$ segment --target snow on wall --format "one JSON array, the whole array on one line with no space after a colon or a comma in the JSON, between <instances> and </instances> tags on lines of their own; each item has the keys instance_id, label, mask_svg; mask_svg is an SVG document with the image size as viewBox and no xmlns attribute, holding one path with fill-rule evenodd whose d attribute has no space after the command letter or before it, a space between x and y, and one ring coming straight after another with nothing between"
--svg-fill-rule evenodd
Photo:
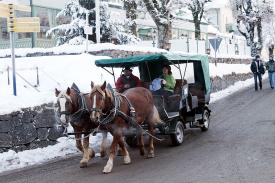
<instances>
[{"instance_id":1,"label":"snow on wall","mask_svg":"<svg viewBox=\"0 0 275 183\"><path fill-rule=\"evenodd\" d=\"M60 54L64 53L68 54L72 53L73 54L80 54L84 52L85 52L86 46L84 45L61 45L61 46L50 48L21 48L15 49L15 55L19 57L23 57L28 55L26 54L37 53L51 53L51 52L57 55ZM144 46L140 44L136 45L116 45L109 43L103 43L99 44L90 44L87 51L91 52L107 50L120 50L127 51L154 52L166 52L168 51L162 49L156 48L151 47L153 46ZM6 57L11 55L11 53L10 49L1 49L0 52L0 58L2 57Z\"/></svg>"}]
</instances>

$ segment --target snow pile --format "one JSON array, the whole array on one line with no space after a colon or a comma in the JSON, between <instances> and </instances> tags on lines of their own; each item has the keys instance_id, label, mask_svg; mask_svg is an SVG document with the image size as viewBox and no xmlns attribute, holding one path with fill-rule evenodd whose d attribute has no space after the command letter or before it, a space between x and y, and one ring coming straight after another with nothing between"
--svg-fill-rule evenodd
<instances>
[{"instance_id":1,"label":"snow pile","mask_svg":"<svg viewBox=\"0 0 275 183\"><path fill-rule=\"evenodd\" d=\"M245 81L241 81L234 83L235 84L229 87L224 90L216 92L211 94L211 103L213 103L236 92L246 88L254 84L254 78L250 78L252 79L249 79ZM263 75L263 79L267 79L268 77L268 75Z\"/></svg>"},{"instance_id":2,"label":"snow pile","mask_svg":"<svg viewBox=\"0 0 275 183\"><path fill-rule=\"evenodd\" d=\"M74 81L83 92L90 92L90 83L92 80L96 83L101 83L105 80L113 83L113 77L105 71L96 67L94 63L96 59L110 58L109 57L95 56L87 54L81 54L83 55L59 56L44 57L18 58L16 60L16 66L17 72L22 78L17 75L17 95L16 97L12 95L13 88L11 83L9 86L7 83L7 72L5 71L8 66L11 68L11 62L9 58L0 59L0 74L0 85L1 89L0 96L0 114L11 113L9 112L20 110L21 108L32 107L55 101L54 89L57 88L63 90L71 86ZM35 67L38 67L39 75L39 86L35 88L26 83L23 79L28 81L30 84L35 85L37 84Z\"/></svg>"},{"instance_id":3,"label":"snow pile","mask_svg":"<svg viewBox=\"0 0 275 183\"><path fill-rule=\"evenodd\" d=\"M66 44L57 47L49 48L21 48L15 49L15 55L20 57L24 57L28 55L28 54L41 53L50 53L52 52L57 55L60 54L80 54L84 52L87 46L83 45L70 45ZM148 47L140 46L139 44L135 45L117 45L109 43L103 43L99 44L93 44L89 45L88 50L90 52L94 52L106 50L115 50L139 52L150 52L163 53L167 52L166 50L153 47ZM11 54L11 50L9 49L1 49L0 52L0 57L4 57L12 55Z\"/></svg>"},{"instance_id":4,"label":"snow pile","mask_svg":"<svg viewBox=\"0 0 275 183\"><path fill-rule=\"evenodd\" d=\"M69 155L76 154L80 154L80 153L75 146L75 140L67 138L68 137L62 137L58 139L58 143L56 145L50 146L43 148L39 148L31 150L28 150L16 153L15 151L11 150L8 151L0 154L0 173L6 171L21 168L28 166L42 163L50 160L56 158L64 158ZM97 136L91 136L90 139L90 145L94 150L99 149L102 139L102 135L100 134L95 135ZM112 136L108 133L108 145L110 145L112 140ZM96 156L99 156L99 152L96 152Z\"/></svg>"},{"instance_id":5,"label":"snow pile","mask_svg":"<svg viewBox=\"0 0 275 183\"><path fill-rule=\"evenodd\" d=\"M209 64L210 76L213 77L217 76L222 77L222 76L234 73L238 74L242 74L249 73L251 72L249 64L231 64L217 63L217 66L215 66L215 64L210 63L212 64Z\"/></svg>"}]
</instances>

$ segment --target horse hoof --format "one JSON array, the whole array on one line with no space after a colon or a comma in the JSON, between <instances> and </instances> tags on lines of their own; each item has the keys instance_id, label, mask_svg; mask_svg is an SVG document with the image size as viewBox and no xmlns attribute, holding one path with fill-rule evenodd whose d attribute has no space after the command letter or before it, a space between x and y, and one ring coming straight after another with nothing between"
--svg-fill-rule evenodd
<instances>
[{"instance_id":1,"label":"horse hoof","mask_svg":"<svg viewBox=\"0 0 275 183\"><path fill-rule=\"evenodd\" d=\"M87 163L80 163L80 168L87 168L87 166L88 168Z\"/></svg>"},{"instance_id":2,"label":"horse hoof","mask_svg":"<svg viewBox=\"0 0 275 183\"><path fill-rule=\"evenodd\" d=\"M154 158L155 157L154 153L151 153L147 155L148 160L150 158Z\"/></svg>"},{"instance_id":3,"label":"horse hoof","mask_svg":"<svg viewBox=\"0 0 275 183\"><path fill-rule=\"evenodd\" d=\"M144 150L141 150L140 153L141 156L144 156L145 154Z\"/></svg>"},{"instance_id":4,"label":"horse hoof","mask_svg":"<svg viewBox=\"0 0 275 183\"><path fill-rule=\"evenodd\" d=\"M111 173L112 169L112 167L107 165L106 165L103 170L103 173L106 174Z\"/></svg>"},{"instance_id":5,"label":"horse hoof","mask_svg":"<svg viewBox=\"0 0 275 183\"><path fill-rule=\"evenodd\" d=\"M124 164L127 165L131 163L131 160L129 156L125 156L124 159Z\"/></svg>"}]
</instances>

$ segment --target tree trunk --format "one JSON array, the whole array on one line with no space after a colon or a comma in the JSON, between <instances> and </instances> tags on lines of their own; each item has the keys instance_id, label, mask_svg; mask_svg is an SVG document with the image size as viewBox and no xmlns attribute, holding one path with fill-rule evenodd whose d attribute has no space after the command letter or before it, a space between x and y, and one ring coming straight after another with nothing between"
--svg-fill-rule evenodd
<instances>
[{"instance_id":1,"label":"tree trunk","mask_svg":"<svg viewBox=\"0 0 275 183\"><path fill-rule=\"evenodd\" d=\"M262 32L262 26L261 21L262 23L260 16L259 18L258 16L257 21L256 23L257 27L258 40L257 49L259 54L261 53L262 49L263 45L262 47L263 43Z\"/></svg>"},{"instance_id":2,"label":"tree trunk","mask_svg":"<svg viewBox=\"0 0 275 183\"><path fill-rule=\"evenodd\" d=\"M130 29L133 35L137 36L137 25L135 21L137 18L137 5L135 1L124 1L124 6L126 10L126 18L130 19L131 23L130 21L131 26L130 24Z\"/></svg>"},{"instance_id":3,"label":"tree trunk","mask_svg":"<svg viewBox=\"0 0 275 183\"><path fill-rule=\"evenodd\" d=\"M172 28L171 23L169 24L161 24L157 25L158 33L158 48L169 50L170 50L171 46L170 40L172 39L172 34L171 30Z\"/></svg>"},{"instance_id":4,"label":"tree trunk","mask_svg":"<svg viewBox=\"0 0 275 183\"><path fill-rule=\"evenodd\" d=\"M257 47L257 43L253 42L250 47L251 49L251 57L255 57L258 53Z\"/></svg>"},{"instance_id":5,"label":"tree trunk","mask_svg":"<svg viewBox=\"0 0 275 183\"><path fill-rule=\"evenodd\" d=\"M201 37L200 23L197 19L196 22L194 19L195 31L195 39L200 39Z\"/></svg>"},{"instance_id":6,"label":"tree trunk","mask_svg":"<svg viewBox=\"0 0 275 183\"><path fill-rule=\"evenodd\" d=\"M95 1L93 0L79 0L79 4L83 7L89 10L93 9L94 7L95 9Z\"/></svg>"},{"instance_id":7,"label":"tree trunk","mask_svg":"<svg viewBox=\"0 0 275 183\"><path fill-rule=\"evenodd\" d=\"M272 56L273 58L274 48L274 44L273 44L271 45L270 45L268 49L269 49L269 57Z\"/></svg>"}]
</instances>

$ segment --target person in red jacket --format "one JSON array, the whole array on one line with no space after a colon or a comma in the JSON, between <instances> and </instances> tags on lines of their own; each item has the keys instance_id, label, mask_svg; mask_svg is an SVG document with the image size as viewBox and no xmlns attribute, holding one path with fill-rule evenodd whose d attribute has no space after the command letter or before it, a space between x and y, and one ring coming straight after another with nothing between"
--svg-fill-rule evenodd
<instances>
[{"instance_id":1,"label":"person in red jacket","mask_svg":"<svg viewBox=\"0 0 275 183\"><path fill-rule=\"evenodd\" d=\"M124 75L123 73L118 79L115 85L116 85L116 87L117 91L121 93L130 88L142 86L141 83L140 79L136 76L135 77L132 73L132 69L129 67L127 65L123 71Z\"/></svg>"}]
</instances>

